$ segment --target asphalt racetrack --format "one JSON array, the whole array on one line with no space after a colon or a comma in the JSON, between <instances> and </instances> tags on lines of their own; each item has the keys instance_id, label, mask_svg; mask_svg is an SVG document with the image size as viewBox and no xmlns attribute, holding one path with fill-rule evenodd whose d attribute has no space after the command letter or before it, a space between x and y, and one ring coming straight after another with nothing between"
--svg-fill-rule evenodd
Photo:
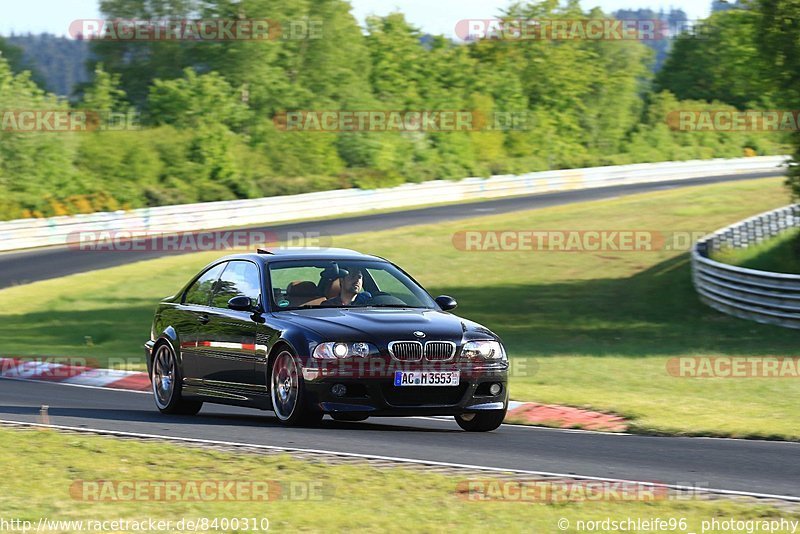
<instances>
[{"instance_id":1,"label":"asphalt racetrack","mask_svg":"<svg viewBox=\"0 0 800 534\"><path fill-rule=\"evenodd\" d=\"M630 480L752 493L800 497L799 443L701 438L659 437L611 434L505 425L490 433L468 433L461 430L452 418L376 418L357 423L336 422L326 417L318 428L289 429L281 426L271 412L206 404L197 416L166 416L157 412L150 394L89 388L49 383L0 379L0 420L37 423L42 405L49 405L49 423L56 425L146 434L389 457L509 469Z\"/></svg>"},{"instance_id":2,"label":"asphalt racetrack","mask_svg":"<svg viewBox=\"0 0 800 534\"><path fill-rule=\"evenodd\" d=\"M288 429L279 425L272 413L231 407L206 405L196 417L164 416L157 411L149 394L79 387L48 383L0 379L0 420L38 423L41 405L48 405L50 423L55 425L155 435L449 463L523 471L654 482L757 494L788 496L800 500L800 443L766 441L621 435L506 425L494 432L479 434L462 432L451 418L376 418L360 423L341 423L326 418L319 428ZM318 231L331 236L539 208L673 188L777 176L772 172L612 187L491 200L477 203L452 205L267 227L271 231ZM0 287L57 277L157 257L165 252L125 253L91 253L65 248L53 248L0 255Z\"/></svg>"}]
</instances>

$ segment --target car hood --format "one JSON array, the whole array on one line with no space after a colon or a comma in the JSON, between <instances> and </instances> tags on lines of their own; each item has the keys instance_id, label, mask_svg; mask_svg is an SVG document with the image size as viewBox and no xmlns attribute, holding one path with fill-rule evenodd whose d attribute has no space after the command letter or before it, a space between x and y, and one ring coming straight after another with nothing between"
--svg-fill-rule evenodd
<instances>
[{"instance_id":1,"label":"car hood","mask_svg":"<svg viewBox=\"0 0 800 534\"><path fill-rule=\"evenodd\" d=\"M477 324L460 318L452 314L436 310L424 309L364 308L321 308L283 312L279 314L281 319L314 331L323 339L330 340L354 341L359 340L373 342L382 345L391 340L409 340L420 339L413 333L419 331L425 334L424 340L447 340L459 343L466 337L475 337L474 334L496 338L489 330Z\"/></svg>"}]
</instances>

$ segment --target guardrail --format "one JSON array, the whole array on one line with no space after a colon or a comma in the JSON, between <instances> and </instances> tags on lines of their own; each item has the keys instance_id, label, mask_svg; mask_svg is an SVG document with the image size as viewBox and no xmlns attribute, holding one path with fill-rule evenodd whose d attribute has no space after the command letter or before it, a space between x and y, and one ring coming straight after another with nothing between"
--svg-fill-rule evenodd
<instances>
[{"instance_id":1,"label":"guardrail","mask_svg":"<svg viewBox=\"0 0 800 534\"><path fill-rule=\"evenodd\" d=\"M792 328L800 328L800 275L777 273L743 268L719 262L710 258L713 252L726 248L745 248L776 236L789 229L800 226L800 204L781 208L755 216L720 230L698 241L692 251L693 282L702 301L721 312L745 319Z\"/></svg>"},{"instance_id":2,"label":"guardrail","mask_svg":"<svg viewBox=\"0 0 800 534\"><path fill-rule=\"evenodd\" d=\"M83 215L54 217L46 219L24 219L0 223L0 251L69 244L79 233L98 232L188 232L272 224L294 220L350 214L377 209L412 207L435 202L456 202L509 196L703 177L709 176L772 171L783 173L779 168L787 160L785 155L746 158L701 160L561 170L530 173L518 176L508 175L487 178L468 178L458 181L434 181L373 190L349 189L319 192L288 196L159 207Z\"/></svg>"}]
</instances>

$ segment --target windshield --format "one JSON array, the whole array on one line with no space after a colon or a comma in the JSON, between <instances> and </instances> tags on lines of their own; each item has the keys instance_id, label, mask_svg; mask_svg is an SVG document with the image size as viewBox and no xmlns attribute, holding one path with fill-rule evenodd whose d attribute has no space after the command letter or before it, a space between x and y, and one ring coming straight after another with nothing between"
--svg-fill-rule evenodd
<instances>
[{"instance_id":1,"label":"windshield","mask_svg":"<svg viewBox=\"0 0 800 534\"><path fill-rule=\"evenodd\" d=\"M419 308L436 309L436 304L427 292L391 263L383 261L357 260L299 260L271 262L269 268L272 291L272 308L277 311L329 307L349 308L354 307Z\"/></svg>"}]
</instances>

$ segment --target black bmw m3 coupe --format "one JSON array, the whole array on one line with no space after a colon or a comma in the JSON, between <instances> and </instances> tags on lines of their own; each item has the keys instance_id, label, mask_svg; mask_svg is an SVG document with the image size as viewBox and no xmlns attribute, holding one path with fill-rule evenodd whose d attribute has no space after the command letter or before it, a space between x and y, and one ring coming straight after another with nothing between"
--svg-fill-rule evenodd
<instances>
[{"instance_id":1,"label":"black bmw m3 coupe","mask_svg":"<svg viewBox=\"0 0 800 534\"><path fill-rule=\"evenodd\" d=\"M504 421L508 403L508 359L500 338L487 328L449 313L457 304L450 296L431 297L412 277L386 259L343 249L285 249L227 256L209 264L177 293L159 303L145 349L156 405L162 413L196 415L204 401L272 410L284 425L312 425L326 414L337 420L358 421L374 416L452 415L463 429L470 431L493 431Z\"/></svg>"}]
</instances>

